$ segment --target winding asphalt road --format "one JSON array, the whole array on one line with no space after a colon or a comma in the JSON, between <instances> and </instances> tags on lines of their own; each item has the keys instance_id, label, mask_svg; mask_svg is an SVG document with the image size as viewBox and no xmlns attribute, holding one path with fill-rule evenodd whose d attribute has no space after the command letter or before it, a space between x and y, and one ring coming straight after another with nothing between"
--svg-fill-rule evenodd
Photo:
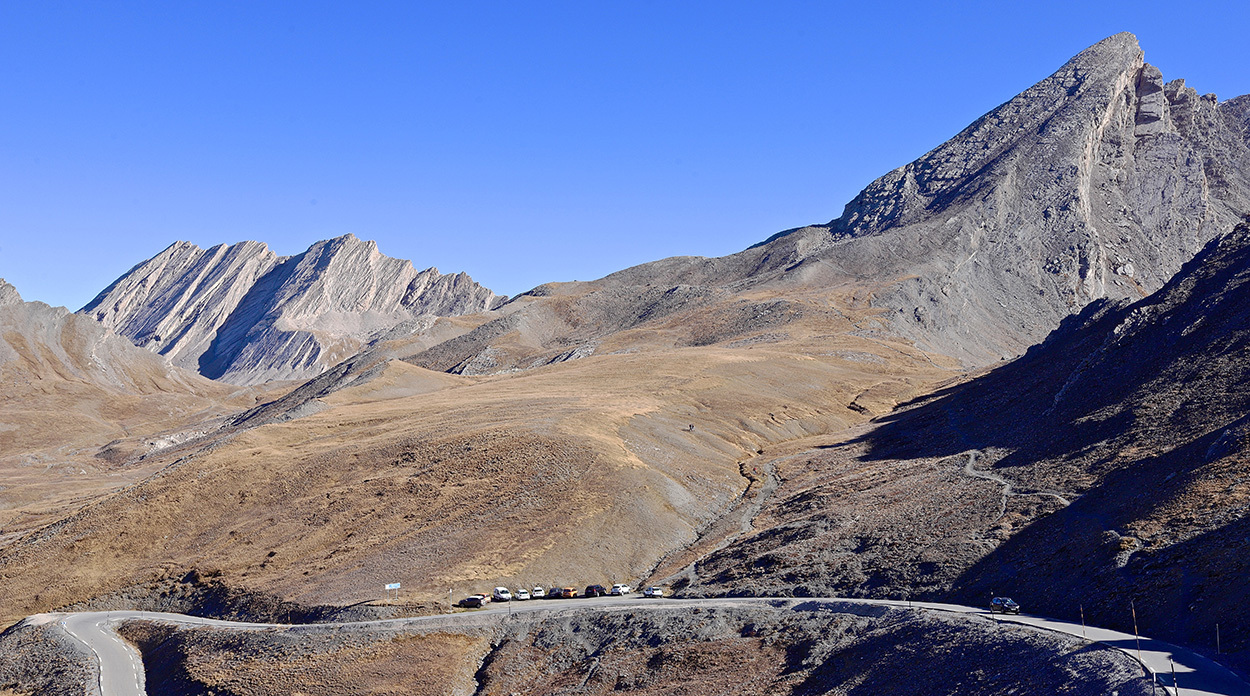
<instances>
[{"instance_id":1,"label":"winding asphalt road","mask_svg":"<svg viewBox=\"0 0 1250 696\"><path fill-rule=\"evenodd\" d=\"M1250 696L1250 685L1222 666L1193 652L1161 641L1140 637L1130 634L1029 615L995 617L1000 620L1064 633L1109 645L1142 662L1156 677L1164 692L1192 696ZM816 610L829 605L860 604L917 608L932 611L986 615L986 609L949 604L879 600L827 598L729 598L649 600L634 595L625 597L517 602L453 615L437 615L365 622L305 625L306 629L346 627L397 627L435 623L451 626L480 624L488 617L562 608L655 608L731 606L754 603L776 606L779 601L796 610ZM113 627L124 621L138 619L170 623L182 626L209 626L230 630L287 629L289 625L221 621L178 614L135 611L115 611L65 614L46 614L30 618L42 622L54 619L72 636L90 648L99 662L100 689L103 696L139 696L145 694L142 660L137 651L116 634Z\"/></svg>"}]
</instances>

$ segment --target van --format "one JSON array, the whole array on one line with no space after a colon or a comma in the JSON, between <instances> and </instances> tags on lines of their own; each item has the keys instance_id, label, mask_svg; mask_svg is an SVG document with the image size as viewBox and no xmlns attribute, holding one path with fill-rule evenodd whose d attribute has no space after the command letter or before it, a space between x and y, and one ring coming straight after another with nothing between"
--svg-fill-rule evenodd
<instances>
[{"instance_id":1,"label":"van","mask_svg":"<svg viewBox=\"0 0 1250 696\"><path fill-rule=\"evenodd\" d=\"M512 597L511 592L505 587L495 587L491 597L495 601L511 601Z\"/></svg>"}]
</instances>

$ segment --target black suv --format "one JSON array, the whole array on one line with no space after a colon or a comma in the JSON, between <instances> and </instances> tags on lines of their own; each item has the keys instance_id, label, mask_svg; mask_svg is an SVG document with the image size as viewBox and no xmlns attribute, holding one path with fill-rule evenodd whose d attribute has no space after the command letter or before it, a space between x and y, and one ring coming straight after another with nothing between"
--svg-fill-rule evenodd
<instances>
[{"instance_id":1,"label":"black suv","mask_svg":"<svg viewBox=\"0 0 1250 696\"><path fill-rule=\"evenodd\" d=\"M590 585L585 590L584 597L599 597L606 596L608 592L603 585Z\"/></svg>"},{"instance_id":2,"label":"black suv","mask_svg":"<svg viewBox=\"0 0 1250 696\"><path fill-rule=\"evenodd\" d=\"M995 597L990 604L990 613L1012 614L1020 615L1020 607L1015 601L1010 598L1004 597Z\"/></svg>"}]
</instances>

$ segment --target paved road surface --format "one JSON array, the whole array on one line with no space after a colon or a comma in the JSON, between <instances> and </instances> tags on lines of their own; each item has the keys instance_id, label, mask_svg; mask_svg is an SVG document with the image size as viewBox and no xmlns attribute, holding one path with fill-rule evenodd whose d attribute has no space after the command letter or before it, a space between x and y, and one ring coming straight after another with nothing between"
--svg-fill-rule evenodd
<instances>
[{"instance_id":1,"label":"paved road surface","mask_svg":"<svg viewBox=\"0 0 1250 696\"><path fill-rule=\"evenodd\" d=\"M110 625L109 612L68 614L58 622L72 636L88 646L96 656L99 664L99 684L102 694L144 694L144 673L140 656L134 648L120 638Z\"/></svg>"},{"instance_id":2,"label":"paved road surface","mask_svg":"<svg viewBox=\"0 0 1250 696\"><path fill-rule=\"evenodd\" d=\"M232 630L251 630L287 627L275 624L229 622L177 614L134 611L117 611L53 615L70 634L88 646L99 659L101 692L105 696L140 696L145 694L142 662L134 648L120 639L112 627L125 620L142 619L167 622L185 626L203 625ZM784 601L790 606L847 603L894 606L911 606L927 610L986 615L986 609L949 604L879 600L824 598L731 598L650 600L633 595L624 597L516 602L490 605L485 609L451 615L441 615L341 624L317 624L312 626L403 626L434 622L474 624L481 623L484 617L562 608L602 608L628 606L634 608L717 606ZM1184 696L1250 696L1250 685L1222 666L1190 651L1164 642L1140 637L1140 658L1170 694L1177 687ZM1137 659L1139 642L1134 635L1041 617L1022 615L998 618L1002 620L1065 633L1110 645ZM1176 686L1171 678L1173 665L1176 676Z\"/></svg>"}]
</instances>

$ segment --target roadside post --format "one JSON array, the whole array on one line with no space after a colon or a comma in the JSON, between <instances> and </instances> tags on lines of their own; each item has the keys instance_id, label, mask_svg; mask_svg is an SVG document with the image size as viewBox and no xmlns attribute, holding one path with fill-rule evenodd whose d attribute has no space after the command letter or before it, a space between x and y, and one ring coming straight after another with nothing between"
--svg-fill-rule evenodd
<instances>
[{"instance_id":1,"label":"roadside post","mask_svg":"<svg viewBox=\"0 0 1250 696\"><path fill-rule=\"evenodd\" d=\"M449 588L449 613L452 613L454 611L453 598L453 594L454 588Z\"/></svg>"},{"instance_id":2,"label":"roadside post","mask_svg":"<svg viewBox=\"0 0 1250 696\"><path fill-rule=\"evenodd\" d=\"M1138 659L1143 668L1144 672L1148 672L1141 654L1140 643L1140 636L1138 628L1137 619L1135 612L1135 600L1130 600L1131 611L1132 615L1136 645Z\"/></svg>"},{"instance_id":3,"label":"roadside post","mask_svg":"<svg viewBox=\"0 0 1250 696\"><path fill-rule=\"evenodd\" d=\"M1217 651L1217 655L1221 654L1220 643L1220 636L1219 625L1217 622L1215 625L1216 641Z\"/></svg>"},{"instance_id":4,"label":"roadside post","mask_svg":"<svg viewBox=\"0 0 1250 696\"><path fill-rule=\"evenodd\" d=\"M1082 635L1083 639L1087 639L1086 632L1086 627L1084 614L1083 609L1083 603L1080 607L1080 613L1082 625Z\"/></svg>"},{"instance_id":5,"label":"roadside post","mask_svg":"<svg viewBox=\"0 0 1250 696\"><path fill-rule=\"evenodd\" d=\"M1174 694L1178 696L1180 695L1179 686L1177 680L1175 666L1174 662L1170 656L1169 659L1172 675L1172 683Z\"/></svg>"}]
</instances>

